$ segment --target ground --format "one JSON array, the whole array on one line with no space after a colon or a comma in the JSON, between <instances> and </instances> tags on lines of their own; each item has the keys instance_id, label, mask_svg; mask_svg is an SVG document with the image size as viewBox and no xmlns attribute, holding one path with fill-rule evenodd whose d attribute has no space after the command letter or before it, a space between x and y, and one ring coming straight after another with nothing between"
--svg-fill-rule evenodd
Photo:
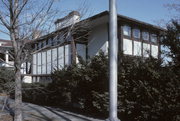
<instances>
[{"instance_id":1,"label":"ground","mask_svg":"<svg viewBox=\"0 0 180 121\"><path fill-rule=\"evenodd\" d=\"M104 120L96 119L89 117L74 113L62 110L57 108L53 108L44 106L40 106L28 103L23 103L23 121L102 121ZM12 117L13 116L9 115L9 111L12 115L13 114L13 110L6 110L2 112L1 110L0 115L0 121L12 121ZM9 107L13 108L13 100L11 100L9 101L11 106ZM2 105L2 103L0 106L1 109Z\"/></svg>"}]
</instances>

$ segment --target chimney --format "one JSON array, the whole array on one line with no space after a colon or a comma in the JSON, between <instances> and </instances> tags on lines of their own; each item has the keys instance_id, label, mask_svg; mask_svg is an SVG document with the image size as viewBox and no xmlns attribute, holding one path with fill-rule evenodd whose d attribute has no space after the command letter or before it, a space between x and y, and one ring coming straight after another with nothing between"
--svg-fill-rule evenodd
<instances>
[{"instance_id":1,"label":"chimney","mask_svg":"<svg viewBox=\"0 0 180 121\"><path fill-rule=\"evenodd\" d=\"M66 16L63 18L58 19L55 21L56 29L56 30L61 29L76 23L80 21L80 13L77 11L73 11L71 12Z\"/></svg>"}]
</instances>

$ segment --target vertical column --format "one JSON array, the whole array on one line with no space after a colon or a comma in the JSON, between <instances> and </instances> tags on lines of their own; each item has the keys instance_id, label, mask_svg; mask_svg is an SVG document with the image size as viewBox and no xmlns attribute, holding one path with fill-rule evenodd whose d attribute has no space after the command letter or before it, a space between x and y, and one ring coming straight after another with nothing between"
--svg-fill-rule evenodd
<instances>
[{"instance_id":1,"label":"vertical column","mask_svg":"<svg viewBox=\"0 0 180 121\"><path fill-rule=\"evenodd\" d=\"M4 65L9 66L8 64L9 62L9 54L8 50L6 50L5 59L6 64Z\"/></svg>"},{"instance_id":2,"label":"vertical column","mask_svg":"<svg viewBox=\"0 0 180 121\"><path fill-rule=\"evenodd\" d=\"M109 0L109 8L110 12L109 19L110 24L109 25L109 36L110 34L109 48L110 52L109 57L110 60L109 65L110 66L109 69L110 73L109 78L109 96L110 100L109 109L109 119L106 120L109 121L119 121L119 119L117 117L117 85L117 68L118 64L117 64L118 59L117 57L118 47L117 30L117 15L116 0Z\"/></svg>"}]
</instances>

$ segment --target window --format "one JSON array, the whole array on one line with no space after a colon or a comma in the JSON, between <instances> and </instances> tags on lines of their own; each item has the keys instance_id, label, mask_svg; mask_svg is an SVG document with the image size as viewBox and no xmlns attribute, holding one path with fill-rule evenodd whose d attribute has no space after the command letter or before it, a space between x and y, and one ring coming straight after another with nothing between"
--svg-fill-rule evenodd
<instances>
[{"instance_id":1,"label":"window","mask_svg":"<svg viewBox=\"0 0 180 121\"><path fill-rule=\"evenodd\" d=\"M131 27L130 27L126 25L127 26L123 26L123 35L130 36L131 36Z\"/></svg>"},{"instance_id":2,"label":"window","mask_svg":"<svg viewBox=\"0 0 180 121\"><path fill-rule=\"evenodd\" d=\"M48 40L48 45L52 45L52 39L50 37Z\"/></svg>"},{"instance_id":3,"label":"window","mask_svg":"<svg viewBox=\"0 0 180 121\"><path fill-rule=\"evenodd\" d=\"M136 38L140 38L140 30L138 29L133 29L133 37Z\"/></svg>"},{"instance_id":4,"label":"window","mask_svg":"<svg viewBox=\"0 0 180 121\"><path fill-rule=\"evenodd\" d=\"M38 49L41 49L42 45L42 42L39 42L38 45Z\"/></svg>"},{"instance_id":5,"label":"window","mask_svg":"<svg viewBox=\"0 0 180 121\"><path fill-rule=\"evenodd\" d=\"M157 35L155 34L151 34L151 42L156 43L157 43Z\"/></svg>"},{"instance_id":6,"label":"window","mask_svg":"<svg viewBox=\"0 0 180 121\"><path fill-rule=\"evenodd\" d=\"M145 40L149 41L149 32L142 32L142 39Z\"/></svg>"},{"instance_id":7,"label":"window","mask_svg":"<svg viewBox=\"0 0 180 121\"><path fill-rule=\"evenodd\" d=\"M132 40L128 39L123 39L123 53L128 55L132 55Z\"/></svg>"},{"instance_id":8,"label":"window","mask_svg":"<svg viewBox=\"0 0 180 121\"><path fill-rule=\"evenodd\" d=\"M44 40L43 43L42 47L46 47L46 40Z\"/></svg>"},{"instance_id":9,"label":"window","mask_svg":"<svg viewBox=\"0 0 180 121\"><path fill-rule=\"evenodd\" d=\"M38 44L35 44L35 50L39 49L38 48Z\"/></svg>"}]
</instances>

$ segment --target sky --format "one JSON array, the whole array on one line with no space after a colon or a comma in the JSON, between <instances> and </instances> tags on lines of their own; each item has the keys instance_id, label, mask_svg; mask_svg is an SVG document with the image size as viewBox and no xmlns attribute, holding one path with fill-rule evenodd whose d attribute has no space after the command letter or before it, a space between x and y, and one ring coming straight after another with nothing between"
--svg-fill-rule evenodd
<instances>
[{"instance_id":1,"label":"sky","mask_svg":"<svg viewBox=\"0 0 180 121\"><path fill-rule=\"evenodd\" d=\"M117 10L118 14L124 15L138 20L152 24L157 25L158 21L163 20L161 19L168 21L171 17L172 14L176 14L172 10L171 12L166 8L163 6L169 3L173 3L180 2L180 0L117 0ZM56 4L56 7L61 11L62 15L58 17L61 17L69 12L73 10L79 10L79 8L87 8L88 12L87 12L85 17L88 17L99 13L109 9L109 5L108 4L109 0L60 0L60 2ZM0 38L3 39L7 39L9 38L1 33L0 34Z\"/></svg>"}]
</instances>

